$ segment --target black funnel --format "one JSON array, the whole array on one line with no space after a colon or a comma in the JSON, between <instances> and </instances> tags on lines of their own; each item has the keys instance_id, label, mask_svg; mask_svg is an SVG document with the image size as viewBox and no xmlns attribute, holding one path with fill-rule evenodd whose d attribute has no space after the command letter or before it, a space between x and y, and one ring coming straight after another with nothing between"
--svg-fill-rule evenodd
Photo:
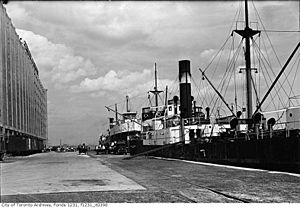
<instances>
[{"instance_id":1,"label":"black funnel","mask_svg":"<svg viewBox=\"0 0 300 208\"><path fill-rule=\"evenodd\" d=\"M181 60L183 61L179 61L179 71L180 91L180 105L181 117L183 118L187 118L192 117L192 106L191 87L190 80L191 76L190 69L190 61L188 60Z\"/></svg>"}]
</instances>

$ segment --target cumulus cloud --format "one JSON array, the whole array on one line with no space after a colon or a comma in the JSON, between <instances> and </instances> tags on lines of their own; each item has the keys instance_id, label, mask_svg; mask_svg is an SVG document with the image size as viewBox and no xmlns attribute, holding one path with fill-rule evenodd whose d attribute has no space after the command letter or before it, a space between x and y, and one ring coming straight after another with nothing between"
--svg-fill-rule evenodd
<instances>
[{"instance_id":1,"label":"cumulus cloud","mask_svg":"<svg viewBox=\"0 0 300 208\"><path fill-rule=\"evenodd\" d=\"M16 30L22 39L26 41L34 58L34 59L38 66L41 73L42 79L48 80L50 77L50 80L58 85L62 86L78 79L85 76L94 75L96 72L96 68L90 60L85 58L81 56L75 55L74 51L69 47L63 44L56 44L51 42L47 38L29 31L23 30Z\"/></svg>"},{"instance_id":2,"label":"cumulus cloud","mask_svg":"<svg viewBox=\"0 0 300 208\"><path fill-rule=\"evenodd\" d=\"M95 79L88 78L88 77L83 80L79 85L73 85L70 89L74 92L92 92L104 90L113 91L119 91L132 88L141 83L147 82L148 81L150 76L151 76L151 71L146 69L140 72L117 71L111 70L103 76L101 76Z\"/></svg>"},{"instance_id":3,"label":"cumulus cloud","mask_svg":"<svg viewBox=\"0 0 300 208\"><path fill-rule=\"evenodd\" d=\"M96 97L100 97L108 94L112 92L122 94L126 94L130 96L134 96L148 93L146 92L153 89L154 83L153 76L151 70L145 69L142 71L136 71L132 72L124 71L117 71L111 70L104 75L94 79L88 78L84 78L79 85L73 85L70 90L75 93L88 92L91 96ZM175 82L168 79L159 79L158 82L160 86L166 86L166 85L170 86Z\"/></svg>"},{"instance_id":4,"label":"cumulus cloud","mask_svg":"<svg viewBox=\"0 0 300 208\"><path fill-rule=\"evenodd\" d=\"M205 51L201 52L200 57L203 58L207 59L212 57L216 52L216 50L212 49L206 49L208 50L203 50Z\"/></svg>"},{"instance_id":5,"label":"cumulus cloud","mask_svg":"<svg viewBox=\"0 0 300 208\"><path fill-rule=\"evenodd\" d=\"M71 88L73 92L85 92L103 90L110 90L114 91L128 88L142 82L145 82L151 74L150 70L144 70L141 72L129 72L125 74L126 73L119 71L120 72L113 71L115 70L110 70L108 73L95 79L86 78L78 85L80 86L72 86Z\"/></svg>"}]
</instances>

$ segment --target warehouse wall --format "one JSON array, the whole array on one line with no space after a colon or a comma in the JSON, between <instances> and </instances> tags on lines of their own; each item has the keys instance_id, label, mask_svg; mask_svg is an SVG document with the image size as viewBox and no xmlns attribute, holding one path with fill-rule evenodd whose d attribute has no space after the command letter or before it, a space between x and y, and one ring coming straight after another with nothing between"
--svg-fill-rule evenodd
<instances>
[{"instance_id":1,"label":"warehouse wall","mask_svg":"<svg viewBox=\"0 0 300 208\"><path fill-rule=\"evenodd\" d=\"M43 140L47 140L47 91L43 86L39 78L39 72L28 47L25 41L21 40L17 34L13 25L5 10L4 6L0 2L0 87L0 144L6 139L6 143L8 143L10 139L22 137L29 139L37 140L39 142Z\"/></svg>"}]
</instances>

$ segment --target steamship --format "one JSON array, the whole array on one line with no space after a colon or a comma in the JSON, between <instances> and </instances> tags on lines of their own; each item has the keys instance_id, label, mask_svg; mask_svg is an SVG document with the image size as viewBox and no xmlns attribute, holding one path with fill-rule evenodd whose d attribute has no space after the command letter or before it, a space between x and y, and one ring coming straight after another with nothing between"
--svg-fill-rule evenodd
<instances>
[{"instance_id":1,"label":"steamship","mask_svg":"<svg viewBox=\"0 0 300 208\"><path fill-rule=\"evenodd\" d=\"M245 68L244 69L246 76L245 80L246 92L246 106L239 110L229 105L226 101L225 96L211 83L206 74L206 72L200 69L202 77L208 82L223 103L229 113L227 116L213 116L211 110L210 106L204 109L196 104L196 99L192 96L190 60L179 60L179 82L180 96L175 96L171 99L167 100L162 106L157 106L157 95L159 92L155 86L154 92L156 99L156 106L152 107L146 107L142 109L142 116L141 135L138 139L130 140L130 149L131 157L142 155L148 155L222 164L272 170L293 172L300 173L300 105L287 106L284 108L270 112L264 112L262 107L266 99L267 99L290 62L297 61L294 54L299 53L300 42L295 48L267 91L262 99L257 99L256 108L253 112L253 97L252 90L256 91L253 80L252 71L256 69L251 67L251 49L254 48L254 37L259 35L262 31L250 29L248 17L248 5L247 0L245 2L245 27L241 30L236 29L232 33L239 35L244 41ZM288 99L298 98L295 96ZM279 118L275 116L279 114Z\"/></svg>"},{"instance_id":2,"label":"steamship","mask_svg":"<svg viewBox=\"0 0 300 208\"><path fill-rule=\"evenodd\" d=\"M126 96L126 112L122 113L119 113L117 108L117 104L115 105L115 109L111 109L110 107L106 107L109 111L113 111L115 114L115 118L109 118L108 141L106 142L108 145L107 147L109 152L115 154L126 154L129 150L129 141L131 138L138 137L140 136L141 128L141 126L137 117L137 112L130 111L129 106L129 98L130 97Z\"/></svg>"}]
</instances>

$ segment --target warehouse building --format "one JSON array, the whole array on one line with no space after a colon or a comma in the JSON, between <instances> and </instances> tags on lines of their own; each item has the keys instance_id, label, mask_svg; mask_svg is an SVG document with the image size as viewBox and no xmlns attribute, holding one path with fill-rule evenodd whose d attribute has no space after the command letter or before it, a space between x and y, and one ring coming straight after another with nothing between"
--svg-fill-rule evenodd
<instances>
[{"instance_id":1,"label":"warehouse building","mask_svg":"<svg viewBox=\"0 0 300 208\"><path fill-rule=\"evenodd\" d=\"M11 20L8 16L5 8L0 2L0 152L5 152L15 154L28 154L41 151L47 142L47 89L44 88L39 78L39 72L28 47L25 41L21 40L12 24Z\"/></svg>"}]
</instances>

